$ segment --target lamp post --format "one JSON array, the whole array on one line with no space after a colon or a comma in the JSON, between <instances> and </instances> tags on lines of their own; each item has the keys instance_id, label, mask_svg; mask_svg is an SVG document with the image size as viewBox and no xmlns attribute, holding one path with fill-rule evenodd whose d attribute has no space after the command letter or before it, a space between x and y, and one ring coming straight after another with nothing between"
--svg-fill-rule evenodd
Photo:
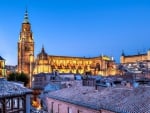
<instances>
[{"instance_id":1,"label":"lamp post","mask_svg":"<svg viewBox=\"0 0 150 113\"><path fill-rule=\"evenodd\" d=\"M30 68L29 81L29 86L31 89L32 83L32 70L33 58L33 54L30 54L29 58L30 62Z\"/></svg>"}]
</instances>

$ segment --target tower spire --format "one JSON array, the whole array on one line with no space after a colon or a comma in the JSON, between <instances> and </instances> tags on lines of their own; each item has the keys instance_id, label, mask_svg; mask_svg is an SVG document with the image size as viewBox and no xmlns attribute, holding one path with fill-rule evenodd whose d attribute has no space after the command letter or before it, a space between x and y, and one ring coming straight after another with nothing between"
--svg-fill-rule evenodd
<instances>
[{"instance_id":1,"label":"tower spire","mask_svg":"<svg viewBox=\"0 0 150 113\"><path fill-rule=\"evenodd\" d=\"M45 53L44 45L42 43L42 53Z\"/></svg>"},{"instance_id":2,"label":"tower spire","mask_svg":"<svg viewBox=\"0 0 150 113\"><path fill-rule=\"evenodd\" d=\"M29 23L28 14L27 8L26 7L25 16L24 14L24 19L23 23Z\"/></svg>"}]
</instances>

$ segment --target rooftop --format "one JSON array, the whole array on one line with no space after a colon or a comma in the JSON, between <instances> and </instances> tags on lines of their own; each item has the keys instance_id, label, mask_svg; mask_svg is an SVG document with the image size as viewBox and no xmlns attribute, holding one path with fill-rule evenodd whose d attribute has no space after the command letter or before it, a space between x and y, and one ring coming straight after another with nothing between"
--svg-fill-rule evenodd
<instances>
[{"instance_id":1,"label":"rooftop","mask_svg":"<svg viewBox=\"0 0 150 113\"><path fill-rule=\"evenodd\" d=\"M0 56L0 60L4 60L5 59Z\"/></svg>"},{"instance_id":2,"label":"rooftop","mask_svg":"<svg viewBox=\"0 0 150 113\"><path fill-rule=\"evenodd\" d=\"M150 87L148 86L140 86L136 88L120 87L111 87L103 88L99 91L96 91L94 87L83 86L80 86L76 87L66 88L64 89L55 91L48 94L48 97L59 100L86 107L97 110L104 109L115 112L120 113L149 113L150 111L150 101L146 101L150 99L149 93L150 95Z\"/></svg>"},{"instance_id":3,"label":"rooftop","mask_svg":"<svg viewBox=\"0 0 150 113\"><path fill-rule=\"evenodd\" d=\"M144 53L139 53L141 54L129 55L123 55L126 57L133 57L142 56L146 56L148 54Z\"/></svg>"},{"instance_id":4,"label":"rooftop","mask_svg":"<svg viewBox=\"0 0 150 113\"><path fill-rule=\"evenodd\" d=\"M8 97L21 95L33 93L31 92L33 91L21 85L19 85L19 83L10 82L3 78L0 78L0 98Z\"/></svg>"}]
</instances>

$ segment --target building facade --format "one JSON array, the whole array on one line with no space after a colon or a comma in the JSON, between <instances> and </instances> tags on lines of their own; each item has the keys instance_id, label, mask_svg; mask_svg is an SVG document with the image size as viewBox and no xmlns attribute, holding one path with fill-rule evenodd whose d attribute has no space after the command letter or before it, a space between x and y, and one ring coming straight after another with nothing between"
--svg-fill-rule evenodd
<instances>
[{"instance_id":1,"label":"building facade","mask_svg":"<svg viewBox=\"0 0 150 113\"><path fill-rule=\"evenodd\" d=\"M120 58L120 64L121 62L120 69L122 70L122 74L136 74L136 76L140 76L147 77L149 78L150 70L150 50L149 50L145 53L139 53L132 55L125 55L123 52Z\"/></svg>"},{"instance_id":2,"label":"building facade","mask_svg":"<svg viewBox=\"0 0 150 113\"><path fill-rule=\"evenodd\" d=\"M72 85L71 87L62 89L60 90L49 92L49 93L45 95L45 97L47 108L48 113L149 113L150 107L149 105L150 101L147 101L150 92L150 88L148 84L142 84L138 86L126 84L127 85L123 84L117 85L112 87L112 86L107 87L99 86L98 91L96 88L89 86L83 86L76 81L76 86ZM109 76L107 79L111 80L110 79Z\"/></svg>"},{"instance_id":3,"label":"building facade","mask_svg":"<svg viewBox=\"0 0 150 113\"><path fill-rule=\"evenodd\" d=\"M21 30L18 43L18 72L20 73L22 72L28 74L30 73L31 69L30 70L31 57L34 57L34 42L32 33L31 28L31 24L29 23L28 16L28 12L26 11L25 13L24 20L22 24Z\"/></svg>"},{"instance_id":4,"label":"building facade","mask_svg":"<svg viewBox=\"0 0 150 113\"><path fill-rule=\"evenodd\" d=\"M12 73L15 73L17 69L17 66L9 65L5 65L6 71L6 75L8 75Z\"/></svg>"},{"instance_id":5,"label":"building facade","mask_svg":"<svg viewBox=\"0 0 150 113\"><path fill-rule=\"evenodd\" d=\"M52 112L63 113L105 113L100 111L101 110L96 110L81 106L72 104L68 102L69 103L61 101L57 99L47 98L48 113L54 113ZM115 113L113 112L105 112L108 113Z\"/></svg>"},{"instance_id":6,"label":"building facade","mask_svg":"<svg viewBox=\"0 0 150 113\"><path fill-rule=\"evenodd\" d=\"M27 10L25 13L24 20L22 24L22 26L19 38L18 47L18 72L23 72L29 75L29 74L48 73L52 73L56 71L60 73L72 73L89 74L98 75L96 74L105 75L114 74L116 73L114 61L109 57L107 56L101 56L89 58L81 57L60 56L48 55L45 51L43 46L42 49L40 53L38 54L36 58L34 58L34 41L31 29L31 26L28 19L28 15Z\"/></svg>"},{"instance_id":7,"label":"building facade","mask_svg":"<svg viewBox=\"0 0 150 113\"><path fill-rule=\"evenodd\" d=\"M5 59L0 56L0 77L5 77L6 75L5 60Z\"/></svg>"},{"instance_id":8,"label":"building facade","mask_svg":"<svg viewBox=\"0 0 150 113\"><path fill-rule=\"evenodd\" d=\"M14 82L10 82L3 78L0 78L0 87L1 85L0 90L0 113L30 113L30 100L32 92L32 90L26 88L21 84Z\"/></svg>"},{"instance_id":9,"label":"building facade","mask_svg":"<svg viewBox=\"0 0 150 113\"><path fill-rule=\"evenodd\" d=\"M71 73L78 74L76 73L83 74L87 74L98 75L96 74L107 75L109 73L108 70L110 68L114 65L114 61L113 61L107 56L91 57L93 58L78 57L60 56L58 56L48 55L45 51L43 46L41 51L37 56L37 57L35 61L35 67L33 71L34 74L45 72L46 73L51 73L57 71L60 73Z\"/></svg>"},{"instance_id":10,"label":"building facade","mask_svg":"<svg viewBox=\"0 0 150 113\"><path fill-rule=\"evenodd\" d=\"M148 50L147 53L141 54L140 53L133 55L125 55L124 52L122 54L120 58L120 63L124 63L122 64L127 63L133 63L146 61L150 61L150 50Z\"/></svg>"}]
</instances>

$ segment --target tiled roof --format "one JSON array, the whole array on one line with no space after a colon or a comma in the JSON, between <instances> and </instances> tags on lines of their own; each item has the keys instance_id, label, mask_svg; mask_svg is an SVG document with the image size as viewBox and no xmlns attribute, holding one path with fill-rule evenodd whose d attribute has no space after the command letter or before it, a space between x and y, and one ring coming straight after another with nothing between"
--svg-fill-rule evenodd
<instances>
[{"instance_id":1,"label":"tiled roof","mask_svg":"<svg viewBox=\"0 0 150 113\"><path fill-rule=\"evenodd\" d=\"M49 55L50 58L74 58L79 59L77 58L82 59L97 59L102 58L102 56L90 57L86 57L74 56L64 56L60 55L62 56L54 55ZM107 57L109 58L108 55Z\"/></svg>"},{"instance_id":2,"label":"tiled roof","mask_svg":"<svg viewBox=\"0 0 150 113\"><path fill-rule=\"evenodd\" d=\"M150 92L150 87L148 86L140 86L137 88L117 87L119 88L115 87L102 88L101 91L97 91L93 88L95 87L81 86L77 86L79 87L73 87L55 91L48 94L48 97L63 101L78 105L86 107L97 110L103 109L119 113L150 113L150 100L149 102L150 96L149 97Z\"/></svg>"},{"instance_id":3,"label":"tiled roof","mask_svg":"<svg viewBox=\"0 0 150 113\"><path fill-rule=\"evenodd\" d=\"M32 90L29 89L20 85L13 82L10 82L4 79L5 78L0 78L0 98L8 97L13 96L21 95L25 94L32 93Z\"/></svg>"}]
</instances>

